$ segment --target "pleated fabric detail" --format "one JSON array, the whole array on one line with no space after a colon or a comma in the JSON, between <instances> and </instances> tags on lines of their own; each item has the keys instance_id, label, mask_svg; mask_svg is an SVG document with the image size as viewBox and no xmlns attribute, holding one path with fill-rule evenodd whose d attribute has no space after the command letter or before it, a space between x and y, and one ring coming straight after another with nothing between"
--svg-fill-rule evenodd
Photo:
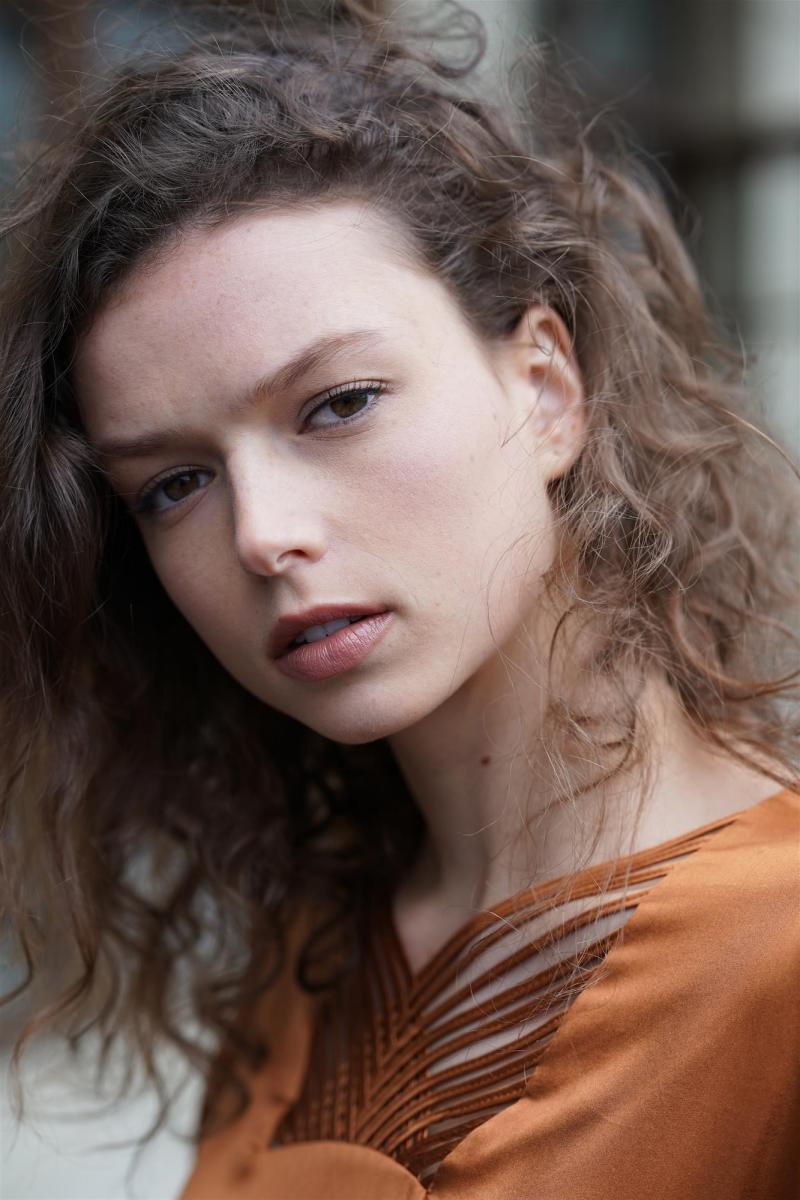
<instances>
[{"instance_id":1,"label":"pleated fabric detail","mask_svg":"<svg viewBox=\"0 0 800 1200\"><path fill-rule=\"evenodd\" d=\"M324 1005L317 1021L303 1094L279 1125L273 1146L323 1140L346 1141L374 1149L398 1161L428 1188L440 1163L473 1129L522 1097L538 1062L576 996L602 978L605 958L644 894L666 877L674 863L697 850L709 837L732 822L728 818L611 864L589 867L569 881L568 876L521 891L492 910L475 915L441 947L421 971L411 972L386 905L376 912L362 968L337 997Z\"/></svg>"}]
</instances>

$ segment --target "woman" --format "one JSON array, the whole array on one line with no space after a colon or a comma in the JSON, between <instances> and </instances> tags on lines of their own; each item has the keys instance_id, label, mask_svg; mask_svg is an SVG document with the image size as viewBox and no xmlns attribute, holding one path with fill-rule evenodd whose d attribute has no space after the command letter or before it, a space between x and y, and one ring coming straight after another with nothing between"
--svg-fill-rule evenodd
<instances>
[{"instance_id":1,"label":"woman","mask_svg":"<svg viewBox=\"0 0 800 1200\"><path fill-rule=\"evenodd\" d=\"M793 1041L798 799L789 629L780 620L791 586L782 462L746 417L691 267L656 190L618 150L604 158L540 107L531 128L469 97L462 67L436 60L355 3L319 17L241 22L117 69L38 164L4 225L10 249L3 303L3 677L7 893L30 972L36 967L35 920L57 922L80 953L76 976L46 1017L98 1026L105 1048L126 1037L155 1080L159 1044L176 1044L210 1081L187 1199L331 1197L787 1197L796 1195L797 1045Z\"/></svg>"}]
</instances>

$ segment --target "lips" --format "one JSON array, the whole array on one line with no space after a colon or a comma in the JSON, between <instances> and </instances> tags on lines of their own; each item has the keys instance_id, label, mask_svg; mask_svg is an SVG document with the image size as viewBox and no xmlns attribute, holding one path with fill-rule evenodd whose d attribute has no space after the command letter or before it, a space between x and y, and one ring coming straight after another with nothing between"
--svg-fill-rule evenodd
<instances>
[{"instance_id":1,"label":"lips","mask_svg":"<svg viewBox=\"0 0 800 1200\"><path fill-rule=\"evenodd\" d=\"M356 602L317 606L295 614L288 614L277 621L272 631L269 641L269 654L274 659L278 659L289 652L296 637L310 627L348 617L359 618L381 614L387 611L386 606L365 606Z\"/></svg>"}]
</instances>

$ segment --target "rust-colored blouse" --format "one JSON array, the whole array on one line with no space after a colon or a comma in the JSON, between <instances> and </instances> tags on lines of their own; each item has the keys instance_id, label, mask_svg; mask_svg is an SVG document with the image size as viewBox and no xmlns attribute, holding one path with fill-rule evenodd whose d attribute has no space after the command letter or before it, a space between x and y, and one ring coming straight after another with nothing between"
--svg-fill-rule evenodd
<instances>
[{"instance_id":1,"label":"rust-colored blouse","mask_svg":"<svg viewBox=\"0 0 800 1200\"><path fill-rule=\"evenodd\" d=\"M409 967L387 912L378 912L364 968L335 1005L308 996L296 987L290 968L263 999L257 1016L273 1049L267 1065L251 1079L253 1103L235 1125L205 1140L181 1200L582 1200L800 1200L800 795L785 790L754 806L636 855L581 871L567 892L563 880L523 890L492 912L472 917L416 975Z\"/></svg>"}]
</instances>

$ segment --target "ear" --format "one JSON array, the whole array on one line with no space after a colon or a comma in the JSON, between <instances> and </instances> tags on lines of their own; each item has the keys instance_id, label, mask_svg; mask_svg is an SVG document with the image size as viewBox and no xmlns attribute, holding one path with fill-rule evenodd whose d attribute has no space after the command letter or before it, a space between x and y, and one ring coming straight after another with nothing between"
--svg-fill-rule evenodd
<instances>
[{"instance_id":1,"label":"ear","mask_svg":"<svg viewBox=\"0 0 800 1200\"><path fill-rule=\"evenodd\" d=\"M516 410L518 420L514 423L521 433L523 424L548 482L562 476L576 460L584 444L585 432L585 396L583 382L566 325L554 310L542 304L536 304L527 309L510 335L503 340L503 382Z\"/></svg>"}]
</instances>

